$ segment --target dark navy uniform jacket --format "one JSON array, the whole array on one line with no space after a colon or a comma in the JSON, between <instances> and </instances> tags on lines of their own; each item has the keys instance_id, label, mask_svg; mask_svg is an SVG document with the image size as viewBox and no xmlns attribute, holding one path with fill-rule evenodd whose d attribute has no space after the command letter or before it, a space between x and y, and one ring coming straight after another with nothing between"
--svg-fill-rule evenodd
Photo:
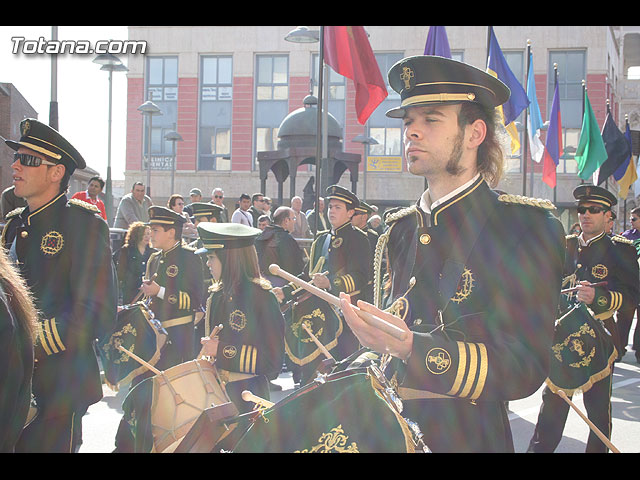
<instances>
[{"instance_id":1,"label":"dark navy uniform jacket","mask_svg":"<svg viewBox=\"0 0 640 480\"><path fill-rule=\"evenodd\" d=\"M575 281L587 281L591 283L608 282L603 286L595 287L595 299L588 307L593 311L595 318L605 319L612 316L623 304L636 305L638 301L638 265L636 252L631 242L623 237L617 236L610 237L603 232L589 241L586 246L581 245L577 235L571 235L567 237L567 254L565 264L565 275L575 275Z\"/></svg>"},{"instance_id":2,"label":"dark navy uniform jacket","mask_svg":"<svg viewBox=\"0 0 640 480\"><path fill-rule=\"evenodd\" d=\"M117 294L117 278L111 256L108 226L94 206L77 200L67 201L65 194L61 194L32 213L28 207L11 212L2 235L2 243L12 257L17 258L19 268L34 296L37 308L41 313L38 323L38 340L35 351L36 362L33 378L33 391L38 405L50 413L82 409L102 399L102 389L98 364L93 348L93 341L112 331L116 326Z\"/></svg>"},{"instance_id":3,"label":"dark navy uniform jacket","mask_svg":"<svg viewBox=\"0 0 640 480\"><path fill-rule=\"evenodd\" d=\"M197 353L195 349L194 312L199 311L204 303L204 285L202 261L192 248L185 246L180 242L170 249L153 253L150 257L147 266L146 278L151 278L153 274L157 273L156 283L165 289L163 298L156 296L152 297L150 308L167 332L170 344L165 346L161 354L160 368L167 368L194 359Z\"/></svg>"},{"instance_id":4,"label":"dark navy uniform jacket","mask_svg":"<svg viewBox=\"0 0 640 480\"><path fill-rule=\"evenodd\" d=\"M426 214L417 205L394 211L384 217L390 228L380 239L388 242L391 287L385 303L415 332L412 353L407 363L397 370L401 397L406 400L404 415L420 424L427 445L434 451L513 451L513 444L504 402L529 396L541 386L546 378L558 304L565 250L564 232L560 222L547 211L553 207L550 202L500 194L491 190L483 178L479 177L467 187Z\"/></svg>"}]
</instances>

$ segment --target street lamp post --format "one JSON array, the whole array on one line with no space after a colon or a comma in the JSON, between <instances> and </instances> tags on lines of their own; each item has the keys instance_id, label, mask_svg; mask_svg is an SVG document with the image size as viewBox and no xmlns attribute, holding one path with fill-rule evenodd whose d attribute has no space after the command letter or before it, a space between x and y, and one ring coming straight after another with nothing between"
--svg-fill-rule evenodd
<instances>
[{"instance_id":1,"label":"street lamp post","mask_svg":"<svg viewBox=\"0 0 640 480\"><path fill-rule=\"evenodd\" d=\"M297 43L310 43L319 42L318 90L316 148L315 188L315 232L314 237L317 237L319 229L319 202L321 182L322 136L323 89L324 63L324 27L320 26L319 31L314 31L310 30L305 26L299 26L284 37L286 41Z\"/></svg>"},{"instance_id":2,"label":"street lamp post","mask_svg":"<svg viewBox=\"0 0 640 480\"><path fill-rule=\"evenodd\" d=\"M112 181L111 165L112 131L112 90L113 72L124 72L129 71L127 67L123 65L120 59L113 54L99 54L92 62L101 65L101 70L109 71L109 96L108 119L108 135L107 158L107 167L106 190L105 194L106 200L106 214L109 223L113 218L113 204Z\"/></svg>"},{"instance_id":3,"label":"street lamp post","mask_svg":"<svg viewBox=\"0 0 640 480\"><path fill-rule=\"evenodd\" d=\"M156 104L151 101L151 93L149 93L149 100L148 100L137 108L143 116L148 116L148 133L147 178L147 196L151 197L150 180L151 182L151 164L152 142L152 119L154 115L161 115L163 114L160 108Z\"/></svg>"},{"instance_id":4,"label":"street lamp post","mask_svg":"<svg viewBox=\"0 0 640 480\"><path fill-rule=\"evenodd\" d=\"M173 154L172 159L171 182L171 188L170 195L173 195L174 191L174 187L176 164L176 141L182 141L183 139L180 134L175 130L176 126L174 123L174 130L167 133L164 138L172 142L172 150Z\"/></svg>"}]
</instances>

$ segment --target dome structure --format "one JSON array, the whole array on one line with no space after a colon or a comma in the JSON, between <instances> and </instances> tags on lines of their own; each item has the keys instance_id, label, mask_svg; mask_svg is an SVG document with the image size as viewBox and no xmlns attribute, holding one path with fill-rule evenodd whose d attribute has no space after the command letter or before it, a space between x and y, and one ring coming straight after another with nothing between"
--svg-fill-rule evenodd
<instances>
[{"instance_id":1,"label":"dome structure","mask_svg":"<svg viewBox=\"0 0 640 480\"><path fill-rule=\"evenodd\" d=\"M305 164L316 164L317 144L317 126L318 114L316 97L309 95L304 99L302 107L291 112L281 122L278 133L277 150L257 152L257 159L260 171L261 191L266 191L266 182L269 171L273 173L278 184L278 204L283 205L283 185L286 179L290 177L290 198L296 195L295 190L295 184L298 167ZM351 188L355 194L358 177L358 167L362 157L358 154L343 152L343 141L342 128L334 116L327 112L327 144L328 150L320 168L320 180L315 182L321 193L329 185L338 183L342 175L346 170L350 170Z\"/></svg>"}]
</instances>

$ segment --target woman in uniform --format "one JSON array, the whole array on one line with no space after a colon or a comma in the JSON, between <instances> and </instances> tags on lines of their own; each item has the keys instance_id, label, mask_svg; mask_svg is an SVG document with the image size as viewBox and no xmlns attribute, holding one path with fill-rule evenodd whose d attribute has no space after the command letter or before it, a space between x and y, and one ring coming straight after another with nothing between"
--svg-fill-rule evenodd
<instances>
[{"instance_id":1,"label":"woman in uniform","mask_svg":"<svg viewBox=\"0 0 640 480\"><path fill-rule=\"evenodd\" d=\"M230 397L240 412L252 410L254 405L242 400L240 396L243 390L249 390L259 397L269 400L269 380L277 377L281 370L284 359L284 320L270 283L261 277L254 241L261 230L240 224L203 222L198 225L198 232L204 247L196 252L207 255L207 262L214 281L207 304L205 316L205 336L202 340L203 349L202 354L215 358L216 367ZM209 337L213 329L219 325L223 326L217 336Z\"/></svg>"}]
</instances>

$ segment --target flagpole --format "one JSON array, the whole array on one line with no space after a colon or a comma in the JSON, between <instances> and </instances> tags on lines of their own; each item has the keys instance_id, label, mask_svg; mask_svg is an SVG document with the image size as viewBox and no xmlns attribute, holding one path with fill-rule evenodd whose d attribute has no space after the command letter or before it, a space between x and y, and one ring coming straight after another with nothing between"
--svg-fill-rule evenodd
<instances>
[{"instance_id":1,"label":"flagpole","mask_svg":"<svg viewBox=\"0 0 640 480\"><path fill-rule=\"evenodd\" d=\"M630 188L627 191L627 195L625 196L624 203L624 207L623 214L624 218L623 223L623 231L626 231L627 206L627 199ZM625 114L625 130L629 127L628 116L628 114ZM632 151L629 160L631 162L633 162L633 153ZM627 169L629 168L628 166Z\"/></svg>"},{"instance_id":2,"label":"flagpole","mask_svg":"<svg viewBox=\"0 0 640 480\"><path fill-rule=\"evenodd\" d=\"M584 120L585 109L585 105L586 87L586 83L584 79L582 81L583 96L582 94L582 116ZM583 180L580 176L580 184L584 184L584 178Z\"/></svg>"},{"instance_id":3,"label":"flagpole","mask_svg":"<svg viewBox=\"0 0 640 480\"><path fill-rule=\"evenodd\" d=\"M315 207L314 205L315 217L314 219L315 223L314 227L315 229L314 238L317 238L319 231L319 217L320 219L319 203L321 184L321 163L322 141L322 127L323 99L324 55L324 26L319 26L319 56L318 79L317 119L316 142L316 157L315 180Z\"/></svg>"},{"instance_id":4,"label":"flagpole","mask_svg":"<svg viewBox=\"0 0 640 480\"><path fill-rule=\"evenodd\" d=\"M522 195L526 196L527 167L528 141L528 120L530 112L530 106L528 106L525 112L524 131L524 136L522 158L522 169L523 167L522 176ZM531 43L529 39L527 41L527 63L525 77L525 85L528 85L529 75L530 61ZM532 170L533 172L533 165Z\"/></svg>"},{"instance_id":5,"label":"flagpole","mask_svg":"<svg viewBox=\"0 0 640 480\"><path fill-rule=\"evenodd\" d=\"M558 72L557 63L554 63L554 89L557 89L558 79ZM556 168L556 179L555 184L553 188L553 203L556 204L557 200L557 166ZM560 135L562 135L562 132L560 132Z\"/></svg>"},{"instance_id":6,"label":"flagpole","mask_svg":"<svg viewBox=\"0 0 640 480\"><path fill-rule=\"evenodd\" d=\"M610 115L610 103L608 98L606 101L606 114L607 116ZM608 178L609 178L608 176L605 180L605 187L608 191Z\"/></svg>"}]
</instances>

